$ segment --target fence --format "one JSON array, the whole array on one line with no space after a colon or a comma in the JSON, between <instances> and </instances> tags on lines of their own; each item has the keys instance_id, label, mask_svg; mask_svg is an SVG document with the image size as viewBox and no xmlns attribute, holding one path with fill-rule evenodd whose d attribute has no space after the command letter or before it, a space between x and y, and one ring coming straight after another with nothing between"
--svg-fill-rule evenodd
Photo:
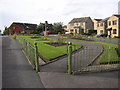
<instances>
[{"instance_id":1,"label":"fence","mask_svg":"<svg viewBox=\"0 0 120 90\"><path fill-rule=\"evenodd\" d=\"M18 42L22 45L21 46L29 60L29 61L31 64L34 70L35 68L36 72L39 72L39 65L38 56L38 52L37 43L33 43L35 44L33 46L31 43L24 39L19 37L17 37Z\"/></svg>"},{"instance_id":2,"label":"fence","mask_svg":"<svg viewBox=\"0 0 120 90\"><path fill-rule=\"evenodd\" d=\"M82 47L84 48L79 51L80 52L74 53L72 53L72 49L74 49L71 47L75 47L74 48L76 47L71 45L73 44L69 43L68 50L68 74L76 74L88 72L100 72L104 71L115 70L120 69L120 64L119 64L120 62L119 57L114 55L114 52L112 55L111 52L112 51L114 50L114 47L109 48L105 49L103 46L99 47L98 46L94 47Z\"/></svg>"}]
</instances>

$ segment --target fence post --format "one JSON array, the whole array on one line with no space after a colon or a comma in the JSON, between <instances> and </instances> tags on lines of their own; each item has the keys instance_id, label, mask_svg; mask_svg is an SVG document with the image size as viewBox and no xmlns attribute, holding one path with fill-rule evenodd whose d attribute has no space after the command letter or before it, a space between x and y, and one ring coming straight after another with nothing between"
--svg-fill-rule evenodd
<instances>
[{"instance_id":1,"label":"fence post","mask_svg":"<svg viewBox=\"0 0 120 90\"><path fill-rule=\"evenodd\" d=\"M68 64L67 70L68 68L67 72L68 74L72 74L72 43L70 41L68 44L68 61L67 66Z\"/></svg>"},{"instance_id":2,"label":"fence post","mask_svg":"<svg viewBox=\"0 0 120 90\"><path fill-rule=\"evenodd\" d=\"M41 71L39 70L39 66L38 55L38 49L37 44L38 43L34 42L35 50L35 66L36 72L37 72Z\"/></svg>"}]
</instances>

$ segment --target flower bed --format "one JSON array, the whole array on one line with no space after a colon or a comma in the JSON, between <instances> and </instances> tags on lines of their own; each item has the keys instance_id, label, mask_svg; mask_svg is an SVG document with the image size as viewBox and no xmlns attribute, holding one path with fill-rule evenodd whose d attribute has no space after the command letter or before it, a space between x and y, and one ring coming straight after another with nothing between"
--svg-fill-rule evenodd
<instances>
[{"instance_id":1,"label":"flower bed","mask_svg":"<svg viewBox=\"0 0 120 90\"><path fill-rule=\"evenodd\" d=\"M51 43L46 43L46 44L57 47L60 46L68 45L66 44L68 43L56 42L49 42Z\"/></svg>"}]
</instances>

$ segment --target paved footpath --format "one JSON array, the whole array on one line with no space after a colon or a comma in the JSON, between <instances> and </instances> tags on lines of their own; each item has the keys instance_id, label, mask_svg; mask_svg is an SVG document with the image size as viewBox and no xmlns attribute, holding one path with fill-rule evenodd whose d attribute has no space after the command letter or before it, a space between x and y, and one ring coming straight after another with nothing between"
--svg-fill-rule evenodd
<instances>
[{"instance_id":1,"label":"paved footpath","mask_svg":"<svg viewBox=\"0 0 120 90\"><path fill-rule=\"evenodd\" d=\"M41 72L39 72L39 74L43 83L46 88L118 88L118 73L119 73L118 71L102 73L93 73L89 74L73 75L69 75L65 72L67 72L67 58L63 58L59 60L44 66L40 67ZM92 44L83 42L71 41L73 42L85 45L87 47L93 47L95 48L98 47L98 46L95 47L95 45L96 44ZM98 48L101 48L101 45L100 47Z\"/></svg>"},{"instance_id":2,"label":"paved footpath","mask_svg":"<svg viewBox=\"0 0 120 90\"><path fill-rule=\"evenodd\" d=\"M2 88L43 88L43 85L38 74L34 71L28 62L26 58L21 49L16 40L14 40L9 37L3 37L2 40Z\"/></svg>"}]
</instances>

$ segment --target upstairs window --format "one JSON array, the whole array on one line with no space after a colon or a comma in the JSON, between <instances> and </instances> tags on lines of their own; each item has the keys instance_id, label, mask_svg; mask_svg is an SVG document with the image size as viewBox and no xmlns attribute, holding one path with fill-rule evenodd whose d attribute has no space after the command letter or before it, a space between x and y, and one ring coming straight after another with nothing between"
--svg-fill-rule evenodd
<instances>
[{"instance_id":1,"label":"upstairs window","mask_svg":"<svg viewBox=\"0 0 120 90\"><path fill-rule=\"evenodd\" d=\"M81 27L83 24L84 23L80 23Z\"/></svg>"},{"instance_id":2,"label":"upstairs window","mask_svg":"<svg viewBox=\"0 0 120 90\"><path fill-rule=\"evenodd\" d=\"M103 23L100 23L101 28L103 25Z\"/></svg>"},{"instance_id":3,"label":"upstairs window","mask_svg":"<svg viewBox=\"0 0 120 90\"><path fill-rule=\"evenodd\" d=\"M110 27L111 25L111 21L110 20L108 24L109 24Z\"/></svg>"},{"instance_id":4,"label":"upstairs window","mask_svg":"<svg viewBox=\"0 0 120 90\"><path fill-rule=\"evenodd\" d=\"M74 26L74 24L72 23L69 25Z\"/></svg>"},{"instance_id":5,"label":"upstairs window","mask_svg":"<svg viewBox=\"0 0 120 90\"><path fill-rule=\"evenodd\" d=\"M114 20L113 23L113 25L117 25L117 20Z\"/></svg>"},{"instance_id":6,"label":"upstairs window","mask_svg":"<svg viewBox=\"0 0 120 90\"><path fill-rule=\"evenodd\" d=\"M15 27L12 28L15 29Z\"/></svg>"},{"instance_id":7,"label":"upstairs window","mask_svg":"<svg viewBox=\"0 0 120 90\"><path fill-rule=\"evenodd\" d=\"M77 26L80 24L76 23L76 27Z\"/></svg>"}]
</instances>

